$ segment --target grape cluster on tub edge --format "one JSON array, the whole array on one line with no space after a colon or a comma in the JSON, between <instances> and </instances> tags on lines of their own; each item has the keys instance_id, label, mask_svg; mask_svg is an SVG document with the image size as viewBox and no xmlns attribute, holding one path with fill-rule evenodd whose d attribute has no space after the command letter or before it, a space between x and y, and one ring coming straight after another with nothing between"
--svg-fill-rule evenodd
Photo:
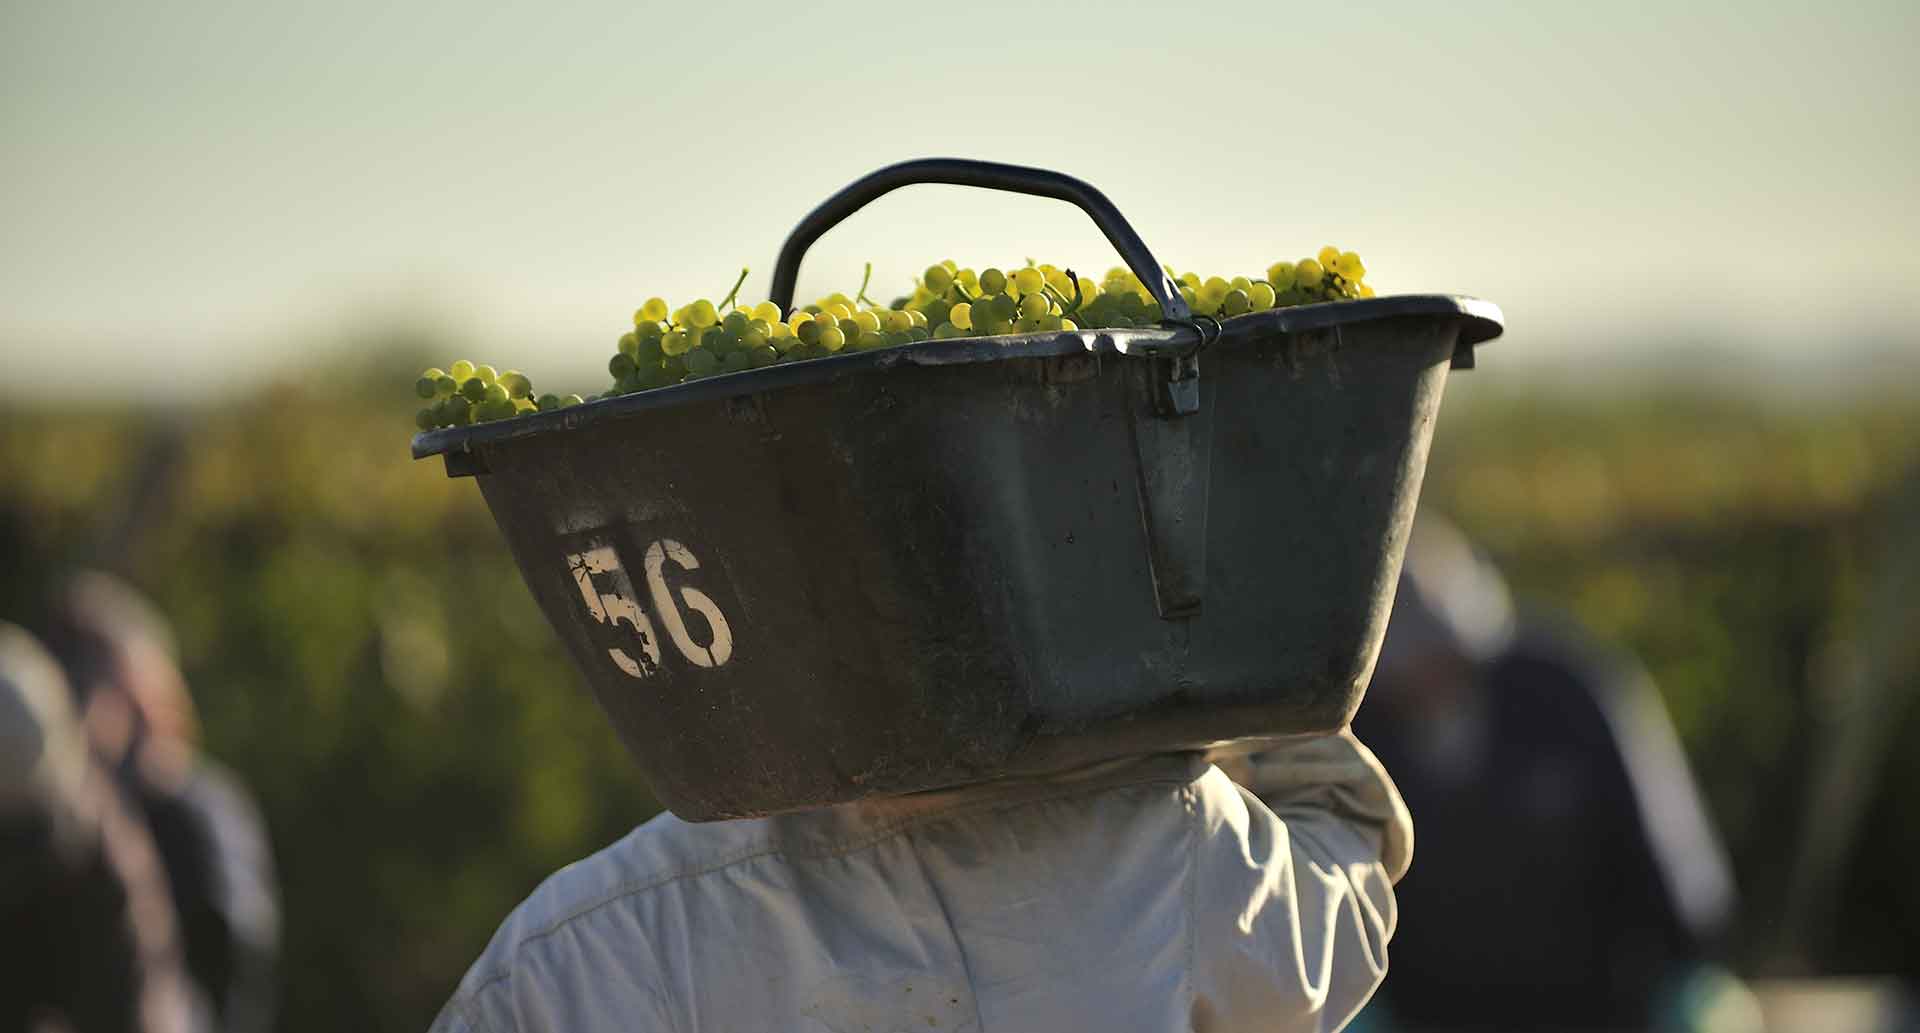
<instances>
[{"instance_id":1,"label":"grape cluster on tub edge","mask_svg":"<svg viewBox=\"0 0 1920 1033\"><path fill-rule=\"evenodd\" d=\"M786 314L772 302L734 305L747 275L745 268L720 304L703 298L672 311L662 298L650 298L633 314L634 330L623 334L607 367L614 381L602 395L534 395L530 380L516 369L502 372L461 358L445 370L427 369L415 383L416 394L431 403L415 415L421 430L487 422L774 364L932 340L1157 325L1161 308L1138 277L1121 266L1109 270L1100 283L1050 264L1032 262L1010 273L991 267L976 273L949 260L927 267L911 293L883 306L866 296L872 265L853 297L836 292ZM1312 258L1273 263L1263 279L1203 277L1190 272L1175 275L1182 297L1196 314L1226 319L1293 305L1374 297L1359 255L1328 246Z\"/></svg>"}]
</instances>

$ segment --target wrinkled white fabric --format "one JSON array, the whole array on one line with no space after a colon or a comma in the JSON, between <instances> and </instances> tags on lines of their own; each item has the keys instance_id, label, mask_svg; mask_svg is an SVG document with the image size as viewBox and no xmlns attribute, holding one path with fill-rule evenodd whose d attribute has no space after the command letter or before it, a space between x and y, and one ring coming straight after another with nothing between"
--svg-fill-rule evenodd
<instances>
[{"instance_id":1,"label":"wrinkled white fabric","mask_svg":"<svg viewBox=\"0 0 1920 1033\"><path fill-rule=\"evenodd\" d=\"M693 825L663 814L607 849L552 876L508 918L435 1022L434 1033L537 1031L974 1031L972 1032L1336 1030L1352 1017L1383 978L1395 917L1392 887L1411 856L1411 824L1397 791L1371 754L1347 733L1271 751L1240 767L1251 792L1196 755L1167 755L1110 764L1062 776L998 783L752 820Z\"/></svg>"}]
</instances>

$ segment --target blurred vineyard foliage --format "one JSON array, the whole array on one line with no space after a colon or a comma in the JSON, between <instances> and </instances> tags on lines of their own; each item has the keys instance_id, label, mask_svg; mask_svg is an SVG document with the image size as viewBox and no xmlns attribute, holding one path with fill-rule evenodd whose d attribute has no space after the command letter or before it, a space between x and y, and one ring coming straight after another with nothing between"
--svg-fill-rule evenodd
<instances>
[{"instance_id":1,"label":"blurred vineyard foliage","mask_svg":"<svg viewBox=\"0 0 1920 1033\"><path fill-rule=\"evenodd\" d=\"M42 578L70 563L117 563L173 617L211 751L246 776L270 817L287 910L283 1029L422 1030L506 911L550 871L612 840L656 809L535 610L472 484L407 458L409 372L390 365L334 374L322 388L284 386L237 403L181 411L5 405L0 411L0 542L8 568L0 615L34 623ZM1920 409L1912 393L1826 405L1767 403L1678 387L1636 397L1507 393L1465 377L1450 386L1423 503L1449 512L1505 565L1522 597L1559 607L1640 655L1662 687L1732 853L1748 904L1741 961L1755 966L1770 946L1828 684L1861 618L1863 585L1890 533L1889 498L1920 461ZM1912 705L1883 717L1906 728L1874 795L1871 826L1847 884L1843 932L1820 950L1821 965L1915 971L1920 899L1908 875L1920 862L1920 805L1897 787L1920 784L1920 728ZM178 458L163 501L128 510L131 487L170 453ZM427 357L416 341L388 349Z\"/></svg>"}]
</instances>

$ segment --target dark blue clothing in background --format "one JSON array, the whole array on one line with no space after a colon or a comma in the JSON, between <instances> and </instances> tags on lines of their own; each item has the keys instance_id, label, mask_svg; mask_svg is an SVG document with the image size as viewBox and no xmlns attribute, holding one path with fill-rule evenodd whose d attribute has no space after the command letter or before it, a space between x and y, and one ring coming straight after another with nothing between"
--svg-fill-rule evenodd
<instances>
[{"instance_id":1,"label":"dark blue clothing in background","mask_svg":"<svg viewBox=\"0 0 1920 1033\"><path fill-rule=\"evenodd\" d=\"M1664 987L1707 959L1733 905L1730 879L1661 703L1644 674L1623 658L1607 656L1568 629L1523 620L1509 644L1481 664L1479 690L1445 730L1395 706L1363 706L1354 727L1395 776L1418 827L1414 864L1397 889L1400 915L1382 1000L1396 1027L1420 1030L1646 1029L1654 1024Z\"/></svg>"}]
</instances>

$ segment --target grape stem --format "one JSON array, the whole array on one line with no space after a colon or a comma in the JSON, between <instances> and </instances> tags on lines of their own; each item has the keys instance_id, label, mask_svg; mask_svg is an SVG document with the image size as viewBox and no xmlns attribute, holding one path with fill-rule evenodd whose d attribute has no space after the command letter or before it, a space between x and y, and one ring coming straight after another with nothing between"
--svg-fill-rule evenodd
<instances>
[{"instance_id":1,"label":"grape stem","mask_svg":"<svg viewBox=\"0 0 1920 1033\"><path fill-rule=\"evenodd\" d=\"M865 269L861 285L855 296L855 302L862 302L874 307L878 307L876 302L866 296L865 292L870 282L872 270L872 262L865 263Z\"/></svg>"},{"instance_id":2,"label":"grape stem","mask_svg":"<svg viewBox=\"0 0 1920 1033\"><path fill-rule=\"evenodd\" d=\"M1049 284L1043 284L1042 292L1054 300L1061 308L1063 316L1071 314L1068 299L1056 288ZM1076 294L1078 293L1076 286Z\"/></svg>"},{"instance_id":3,"label":"grape stem","mask_svg":"<svg viewBox=\"0 0 1920 1033\"><path fill-rule=\"evenodd\" d=\"M720 312L725 313L735 300L750 271L747 267L743 267L731 290L717 307Z\"/></svg>"}]
</instances>

